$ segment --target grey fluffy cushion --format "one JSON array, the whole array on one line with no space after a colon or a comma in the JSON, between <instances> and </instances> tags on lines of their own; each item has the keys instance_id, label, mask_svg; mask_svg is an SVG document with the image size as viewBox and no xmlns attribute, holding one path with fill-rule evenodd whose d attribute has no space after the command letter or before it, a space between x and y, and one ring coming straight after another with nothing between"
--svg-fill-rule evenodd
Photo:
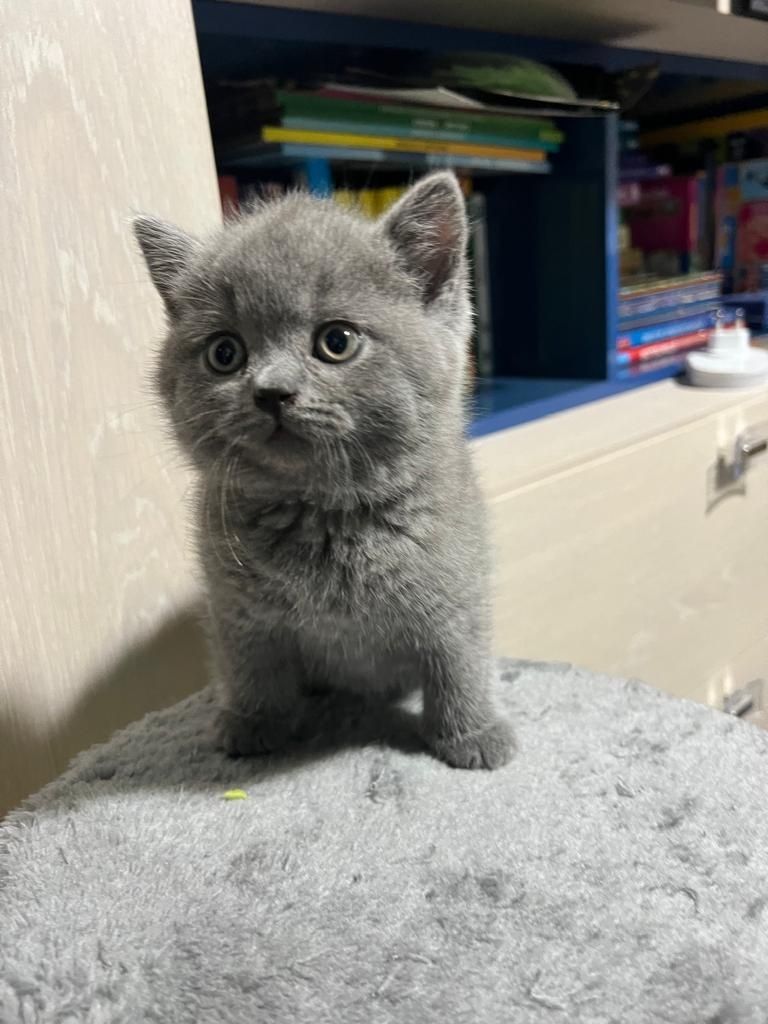
<instances>
[{"instance_id":1,"label":"grey fluffy cushion","mask_svg":"<svg viewBox=\"0 0 768 1024\"><path fill-rule=\"evenodd\" d=\"M350 704L320 710L340 722L329 738L282 759L233 762L213 750L208 734L212 706L206 693L148 718L79 758L67 773L0 829L0 1021L4 1024L136 1022L227 1024L335 1022L556 1022L712 1024L768 1021L768 734L702 707L669 699L640 684L618 682L569 669L505 663L500 699L516 725L521 751L508 768L493 774L452 771L418 748L408 719ZM230 803L221 795L233 785L247 790L249 799Z\"/></svg>"}]
</instances>

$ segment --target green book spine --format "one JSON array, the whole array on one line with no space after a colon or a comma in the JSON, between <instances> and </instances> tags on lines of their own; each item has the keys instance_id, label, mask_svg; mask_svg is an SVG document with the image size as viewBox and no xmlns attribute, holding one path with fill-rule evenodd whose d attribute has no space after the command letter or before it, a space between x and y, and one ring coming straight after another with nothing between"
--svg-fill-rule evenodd
<instances>
[{"instance_id":1,"label":"green book spine","mask_svg":"<svg viewBox=\"0 0 768 1024\"><path fill-rule=\"evenodd\" d=\"M447 132L471 136L478 133L506 137L517 140L528 140L558 144L565 138L552 122L546 119L499 116L439 110L435 108L424 108L323 97L305 93L296 93L280 91L277 96L285 116L293 118L304 118L377 124L383 126L398 125L410 128L415 132Z\"/></svg>"},{"instance_id":2,"label":"green book spine","mask_svg":"<svg viewBox=\"0 0 768 1024\"><path fill-rule=\"evenodd\" d=\"M414 138L439 141L449 141L482 145L542 150L553 152L559 148L556 144L531 138L524 139L505 135L490 135L476 131L468 132L444 131L391 123L354 121L348 119L336 121L319 120L301 117L283 116L282 126L289 129L314 131L330 133L352 133L358 135L384 135L401 138Z\"/></svg>"}]
</instances>

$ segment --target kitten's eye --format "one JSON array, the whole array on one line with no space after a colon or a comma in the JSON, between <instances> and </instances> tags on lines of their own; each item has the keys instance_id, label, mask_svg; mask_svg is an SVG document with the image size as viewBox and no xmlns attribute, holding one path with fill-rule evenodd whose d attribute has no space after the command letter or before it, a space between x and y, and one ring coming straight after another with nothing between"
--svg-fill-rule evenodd
<instances>
[{"instance_id":1,"label":"kitten's eye","mask_svg":"<svg viewBox=\"0 0 768 1024\"><path fill-rule=\"evenodd\" d=\"M212 336L209 340L205 352L206 363L210 369L219 374L233 374L246 363L246 348L240 338L233 334L223 333Z\"/></svg>"},{"instance_id":2,"label":"kitten's eye","mask_svg":"<svg viewBox=\"0 0 768 1024\"><path fill-rule=\"evenodd\" d=\"M359 335L350 325L341 323L331 323L320 328L316 335L314 345L314 353L317 358L329 363L339 363L344 362L352 358L360 348L361 340Z\"/></svg>"}]
</instances>

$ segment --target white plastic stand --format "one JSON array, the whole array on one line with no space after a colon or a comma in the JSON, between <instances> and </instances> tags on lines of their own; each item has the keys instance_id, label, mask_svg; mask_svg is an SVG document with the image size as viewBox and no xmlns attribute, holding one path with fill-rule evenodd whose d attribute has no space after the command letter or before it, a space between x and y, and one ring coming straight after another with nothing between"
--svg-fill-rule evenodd
<instances>
[{"instance_id":1,"label":"white plastic stand","mask_svg":"<svg viewBox=\"0 0 768 1024\"><path fill-rule=\"evenodd\" d=\"M768 352L750 346L750 329L740 325L728 328L719 324L710 333L707 350L689 353L686 359L689 381L697 386L724 388L735 388L753 386L768 380Z\"/></svg>"}]
</instances>

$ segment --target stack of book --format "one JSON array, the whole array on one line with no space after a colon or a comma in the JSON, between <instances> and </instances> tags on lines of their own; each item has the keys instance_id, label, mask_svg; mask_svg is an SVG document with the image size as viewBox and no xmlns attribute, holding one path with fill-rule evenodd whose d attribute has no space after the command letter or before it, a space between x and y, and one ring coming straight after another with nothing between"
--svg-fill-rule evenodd
<instances>
[{"instance_id":1,"label":"stack of book","mask_svg":"<svg viewBox=\"0 0 768 1024\"><path fill-rule=\"evenodd\" d=\"M615 356L617 366L625 367L678 355L706 344L712 324L713 308L717 307L722 285L722 276L717 271L666 279L656 279L622 288L619 295L619 321Z\"/></svg>"},{"instance_id":2,"label":"stack of book","mask_svg":"<svg viewBox=\"0 0 768 1024\"><path fill-rule=\"evenodd\" d=\"M717 265L725 277L725 291L734 293L768 291L768 159L721 165L717 172L716 207L716 241Z\"/></svg>"},{"instance_id":3,"label":"stack of book","mask_svg":"<svg viewBox=\"0 0 768 1024\"><path fill-rule=\"evenodd\" d=\"M643 254L643 265L646 272L661 276L672 276L699 271L712 266L714 242L713 196L715 179L704 171L698 174L683 176L664 176L656 180L645 180L633 183L623 182L622 191L626 196L631 186L635 191L634 200L623 205L624 220L629 227L632 247Z\"/></svg>"},{"instance_id":4,"label":"stack of book","mask_svg":"<svg viewBox=\"0 0 768 1024\"><path fill-rule=\"evenodd\" d=\"M260 124L252 117L247 128L228 138L220 148L219 161L229 167L273 165L288 160L320 158L331 161L366 162L420 168L451 166L474 171L509 172L521 171L544 173L549 169L548 157L559 149L563 136L551 118L495 108L467 100L447 90L402 90L333 84L313 90L277 90L274 109L262 112Z\"/></svg>"}]
</instances>

